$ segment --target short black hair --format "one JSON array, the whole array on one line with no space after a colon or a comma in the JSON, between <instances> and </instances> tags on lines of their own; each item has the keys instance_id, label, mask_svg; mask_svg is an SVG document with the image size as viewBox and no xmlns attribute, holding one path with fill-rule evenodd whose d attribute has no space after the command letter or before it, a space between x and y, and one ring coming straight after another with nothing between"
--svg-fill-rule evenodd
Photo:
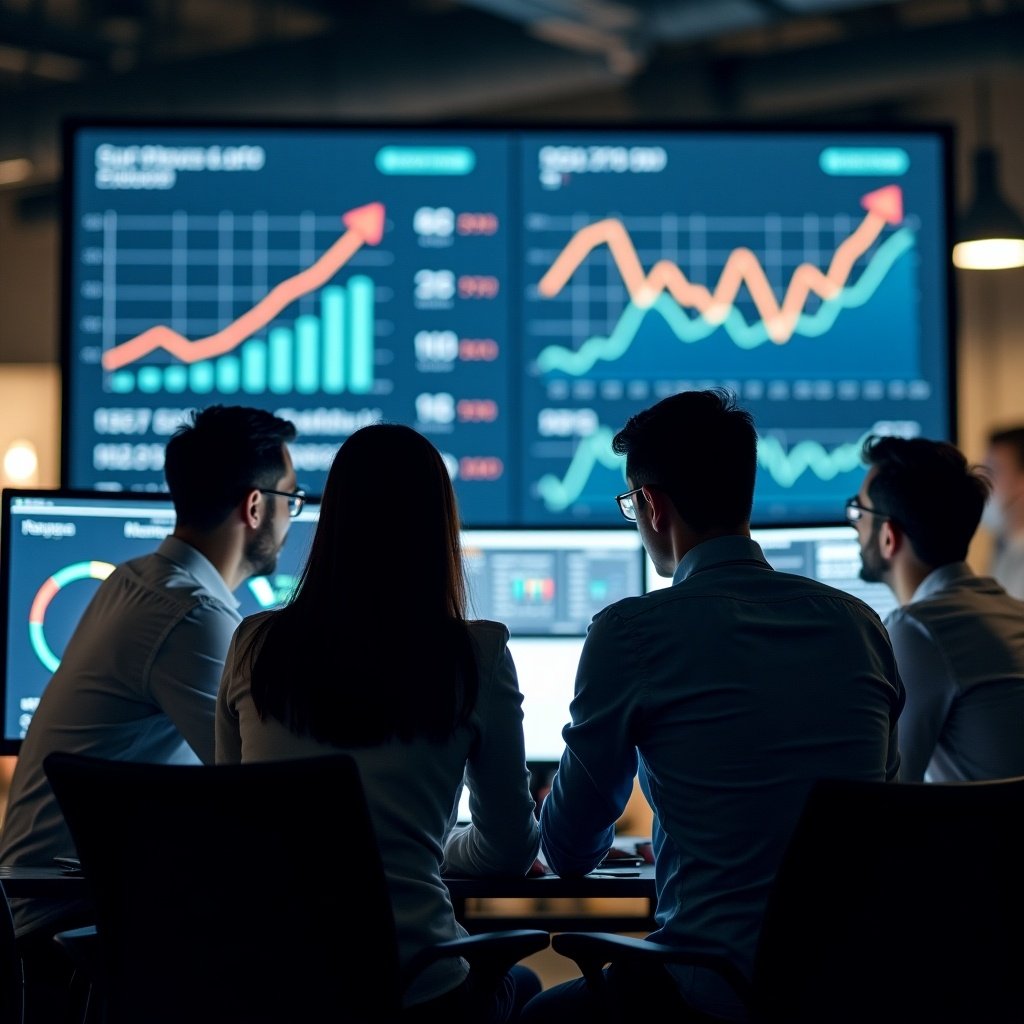
<instances>
[{"instance_id":1,"label":"short black hair","mask_svg":"<svg viewBox=\"0 0 1024 1024\"><path fill-rule=\"evenodd\" d=\"M297 436L294 424L265 410L242 406L218 405L192 411L186 421L175 432L166 444L164 472L179 524L203 530L214 528L222 523L252 487L273 487L286 470L281 446Z\"/></svg>"},{"instance_id":2,"label":"short black hair","mask_svg":"<svg viewBox=\"0 0 1024 1024\"><path fill-rule=\"evenodd\" d=\"M1003 446L1012 450L1018 468L1024 470L1024 425L992 430L988 437L988 446Z\"/></svg>"},{"instance_id":3,"label":"short black hair","mask_svg":"<svg viewBox=\"0 0 1024 1024\"><path fill-rule=\"evenodd\" d=\"M864 463L877 469L868 486L868 493L876 509L897 523L906 534L916 555L924 564L933 567L964 560L982 514L990 489L990 483L981 468L971 466L958 448L947 442L927 439L871 435L865 441L862 455Z\"/></svg>"},{"instance_id":4,"label":"short black hair","mask_svg":"<svg viewBox=\"0 0 1024 1024\"><path fill-rule=\"evenodd\" d=\"M697 532L719 527L730 529L749 524L757 462L757 436L751 413L738 407L735 397L729 390L716 389L682 392L663 400L631 417L612 440L613 451L627 457L626 470L634 486L656 486L669 495L682 519Z\"/></svg>"}]
</instances>

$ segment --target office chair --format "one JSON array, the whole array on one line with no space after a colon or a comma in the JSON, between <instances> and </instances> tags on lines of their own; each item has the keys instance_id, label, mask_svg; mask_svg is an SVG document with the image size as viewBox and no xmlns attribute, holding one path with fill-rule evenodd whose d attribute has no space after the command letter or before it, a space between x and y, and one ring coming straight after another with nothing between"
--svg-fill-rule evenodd
<instances>
[{"instance_id":1,"label":"office chair","mask_svg":"<svg viewBox=\"0 0 1024 1024\"><path fill-rule=\"evenodd\" d=\"M479 934L426 949L406 974L401 974L387 884L356 762L348 755L230 766L169 766L106 760L54 752L43 763L75 842L97 913L95 942L84 941L81 930L59 938L80 966L92 969L105 1024L160 1024L198 1019L227 1024L266 1024L388 1020L401 1006L401 994L413 974L442 957L463 956L477 970L502 975L513 963L549 945L549 933L535 930Z\"/></svg>"},{"instance_id":2,"label":"office chair","mask_svg":"<svg viewBox=\"0 0 1024 1024\"><path fill-rule=\"evenodd\" d=\"M822 780L813 786L770 893L749 984L724 965L681 949L608 933L565 933L553 936L552 948L575 961L592 987L604 983L600 968L611 962L701 963L725 974L749 1008L751 1021L793 1024L946 1024L992 1024L1024 1018L1024 777L997 781L957 784L893 783Z\"/></svg>"},{"instance_id":3,"label":"office chair","mask_svg":"<svg viewBox=\"0 0 1024 1024\"><path fill-rule=\"evenodd\" d=\"M2 883L0 883L0 952L0 1024L22 1024L24 1008L24 980L22 964L16 945L14 921Z\"/></svg>"}]
</instances>

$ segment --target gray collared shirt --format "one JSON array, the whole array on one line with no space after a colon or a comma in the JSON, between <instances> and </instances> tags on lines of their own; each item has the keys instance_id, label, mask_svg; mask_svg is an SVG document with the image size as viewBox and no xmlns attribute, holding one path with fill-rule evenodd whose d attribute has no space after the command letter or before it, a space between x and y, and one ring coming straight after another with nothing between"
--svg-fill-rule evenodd
<instances>
[{"instance_id":1,"label":"gray collared shirt","mask_svg":"<svg viewBox=\"0 0 1024 1024\"><path fill-rule=\"evenodd\" d=\"M908 697L900 724L901 774L904 781L969 781L1024 775L1024 603L1008 594L994 579L975 575L966 563L956 562L935 569L919 585L908 604L891 612L886 621Z\"/></svg>"},{"instance_id":2,"label":"gray collared shirt","mask_svg":"<svg viewBox=\"0 0 1024 1024\"><path fill-rule=\"evenodd\" d=\"M609 846L636 776L654 812L658 928L651 938L725 955L749 976L764 905L778 865L811 783L823 775L883 781L898 775L897 721L904 697L889 639L877 614L857 598L807 578L772 570L757 543L741 535L702 542L680 561L671 587L615 603L594 617L584 646L564 738L567 746L540 817L544 858L560 874L581 874L594 868ZM721 996L710 979L675 975L686 996L703 1009L724 1016L738 1015L738 1007Z\"/></svg>"},{"instance_id":3,"label":"gray collared shirt","mask_svg":"<svg viewBox=\"0 0 1024 1024\"><path fill-rule=\"evenodd\" d=\"M43 760L50 751L59 750L130 761L174 763L213 763L216 696L227 648L239 620L238 603L215 567L197 550L173 536L165 538L156 552L122 563L101 585L82 617L29 725L14 771L0 842L0 864L52 865L54 856L74 856L74 846L43 770ZM60 907L47 901L12 900L19 935L54 917Z\"/></svg>"}]
</instances>

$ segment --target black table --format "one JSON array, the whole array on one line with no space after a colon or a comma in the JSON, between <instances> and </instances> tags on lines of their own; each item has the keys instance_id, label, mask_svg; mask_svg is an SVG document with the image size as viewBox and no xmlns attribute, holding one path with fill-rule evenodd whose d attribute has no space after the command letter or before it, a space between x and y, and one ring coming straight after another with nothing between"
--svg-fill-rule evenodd
<instances>
[{"instance_id":1,"label":"black table","mask_svg":"<svg viewBox=\"0 0 1024 1024\"><path fill-rule=\"evenodd\" d=\"M610 868L577 878L563 878L554 874L536 877L445 878L457 916L470 931L477 931L518 927L539 927L554 931L571 929L582 930L650 931L654 926L651 915L655 897L654 867L646 864L636 868ZM65 872L58 867L22 867L0 866L0 882L8 898L27 897L73 899L85 894L85 881L81 874ZM607 898L642 899L647 900L647 913L638 915L595 914L582 904L568 914L549 907L554 900L582 901ZM500 916L480 911L473 903L492 899L515 899L524 902L520 910Z\"/></svg>"}]
</instances>

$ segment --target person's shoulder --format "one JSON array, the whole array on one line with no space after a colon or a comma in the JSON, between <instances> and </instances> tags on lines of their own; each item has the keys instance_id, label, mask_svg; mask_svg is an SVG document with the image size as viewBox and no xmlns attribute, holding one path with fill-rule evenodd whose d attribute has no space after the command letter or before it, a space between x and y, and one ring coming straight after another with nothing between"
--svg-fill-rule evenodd
<instances>
[{"instance_id":1,"label":"person's shoulder","mask_svg":"<svg viewBox=\"0 0 1024 1024\"><path fill-rule=\"evenodd\" d=\"M244 617L239 624L239 632L245 630L250 632L254 630L277 615L277 609L269 609L257 612Z\"/></svg>"},{"instance_id":2,"label":"person's shoulder","mask_svg":"<svg viewBox=\"0 0 1024 1024\"><path fill-rule=\"evenodd\" d=\"M651 613L664 604L672 601L682 593L675 586L670 586L639 595L622 598L606 606L594 615L591 624L591 629L598 627L612 627L617 624L627 623L636 618Z\"/></svg>"},{"instance_id":3,"label":"person's shoulder","mask_svg":"<svg viewBox=\"0 0 1024 1024\"><path fill-rule=\"evenodd\" d=\"M470 637L481 646L501 646L506 645L510 637L510 632L506 624L494 620L480 619L466 620L466 623Z\"/></svg>"},{"instance_id":4,"label":"person's shoulder","mask_svg":"<svg viewBox=\"0 0 1024 1024\"><path fill-rule=\"evenodd\" d=\"M837 614L868 623L873 627L882 624L882 620L877 611L863 599L854 594L818 580L797 574L777 571L771 575L778 588L778 596L782 598L793 597L804 597L827 602L833 606Z\"/></svg>"}]
</instances>

